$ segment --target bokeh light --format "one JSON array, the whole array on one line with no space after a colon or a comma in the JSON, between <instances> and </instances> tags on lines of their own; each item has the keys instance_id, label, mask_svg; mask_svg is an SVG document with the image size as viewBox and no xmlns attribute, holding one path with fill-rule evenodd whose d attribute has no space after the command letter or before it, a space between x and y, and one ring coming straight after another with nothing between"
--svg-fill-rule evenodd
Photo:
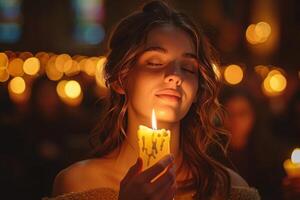
<instances>
[{"instance_id":1,"label":"bokeh light","mask_svg":"<svg viewBox=\"0 0 300 200\"><path fill-rule=\"evenodd\" d=\"M63 77L63 73L57 70L57 68L55 66L56 57L58 56L55 55L53 56L51 56L47 63L45 71L46 71L46 73L47 77L51 80L56 81L62 78Z\"/></svg>"},{"instance_id":2,"label":"bokeh light","mask_svg":"<svg viewBox=\"0 0 300 200\"><path fill-rule=\"evenodd\" d=\"M270 71L268 67L263 65L258 65L254 67L255 72L262 78L264 78L268 75L269 71Z\"/></svg>"},{"instance_id":3,"label":"bokeh light","mask_svg":"<svg viewBox=\"0 0 300 200\"><path fill-rule=\"evenodd\" d=\"M57 70L57 71L62 72L62 73L67 71L70 70L71 66L72 65L66 65L66 63L70 60L72 60L71 56L67 54L62 54L58 56L57 55L55 62L55 66Z\"/></svg>"},{"instance_id":4,"label":"bokeh light","mask_svg":"<svg viewBox=\"0 0 300 200\"><path fill-rule=\"evenodd\" d=\"M25 91L26 87L26 85L24 79L21 77L17 77L13 78L11 81L10 79L9 86L8 84L10 90L14 93L17 94L21 94Z\"/></svg>"},{"instance_id":5,"label":"bokeh light","mask_svg":"<svg viewBox=\"0 0 300 200\"><path fill-rule=\"evenodd\" d=\"M94 57L92 57L86 60L85 61L82 67L84 68L82 70L87 74L90 76L94 76L96 72L96 66L99 59L100 58Z\"/></svg>"},{"instance_id":6,"label":"bokeh light","mask_svg":"<svg viewBox=\"0 0 300 200\"><path fill-rule=\"evenodd\" d=\"M67 82L64 88L65 92L66 96L73 99L78 98L81 93L81 89L80 85L77 81L73 80Z\"/></svg>"},{"instance_id":7,"label":"bokeh light","mask_svg":"<svg viewBox=\"0 0 300 200\"><path fill-rule=\"evenodd\" d=\"M4 53L0 53L0 69L5 68L7 68L8 64L8 58L6 54Z\"/></svg>"},{"instance_id":8,"label":"bokeh light","mask_svg":"<svg viewBox=\"0 0 300 200\"><path fill-rule=\"evenodd\" d=\"M273 91L277 92L281 92L286 88L287 82L285 77L281 74L276 74L272 76L271 75L270 82L270 87L271 87Z\"/></svg>"},{"instance_id":9,"label":"bokeh light","mask_svg":"<svg viewBox=\"0 0 300 200\"><path fill-rule=\"evenodd\" d=\"M268 23L264 22L260 22L256 24L255 29L255 33L259 39L259 41L257 42L261 43L265 42L269 37L271 33L271 27Z\"/></svg>"},{"instance_id":10,"label":"bokeh light","mask_svg":"<svg viewBox=\"0 0 300 200\"><path fill-rule=\"evenodd\" d=\"M40 68L40 62L36 57L32 57L27 59L26 59L23 65L23 69L26 74L31 75L35 75L39 72Z\"/></svg>"},{"instance_id":11,"label":"bokeh light","mask_svg":"<svg viewBox=\"0 0 300 200\"><path fill-rule=\"evenodd\" d=\"M283 70L278 68L279 69L274 69L269 72L267 76L264 80L262 84L262 88L264 93L268 96L276 96L282 94L282 93L286 88L287 84L287 80L285 76L283 74Z\"/></svg>"},{"instance_id":12,"label":"bokeh light","mask_svg":"<svg viewBox=\"0 0 300 200\"><path fill-rule=\"evenodd\" d=\"M65 80L61 80L57 85L56 90L58 95L62 101L63 102L68 105L71 106L77 106L81 103L83 98L83 94L81 90L81 88L78 82L73 80L69 81Z\"/></svg>"},{"instance_id":13,"label":"bokeh light","mask_svg":"<svg viewBox=\"0 0 300 200\"><path fill-rule=\"evenodd\" d=\"M8 80L9 78L9 73L7 69L3 68L1 69L0 67L0 82L4 82Z\"/></svg>"},{"instance_id":14,"label":"bokeh light","mask_svg":"<svg viewBox=\"0 0 300 200\"><path fill-rule=\"evenodd\" d=\"M237 65L233 64L234 65L230 65L225 68L224 73L224 79L225 79L227 83L234 85L240 83L243 79L243 71L241 67Z\"/></svg>"},{"instance_id":15,"label":"bokeh light","mask_svg":"<svg viewBox=\"0 0 300 200\"><path fill-rule=\"evenodd\" d=\"M270 37L271 33L271 26L266 22L260 22L256 24L250 24L246 30L246 38L249 43L254 45L256 44L260 44L266 42L269 37Z\"/></svg>"},{"instance_id":16,"label":"bokeh light","mask_svg":"<svg viewBox=\"0 0 300 200\"><path fill-rule=\"evenodd\" d=\"M69 70L66 70L65 73L67 76L73 76L79 73L80 73L80 67L77 61L72 59L70 60L68 60L65 64L65 68Z\"/></svg>"},{"instance_id":17,"label":"bokeh light","mask_svg":"<svg viewBox=\"0 0 300 200\"><path fill-rule=\"evenodd\" d=\"M24 61L29 58L34 56L33 55L31 52L22 52L17 56L20 58Z\"/></svg>"},{"instance_id":18,"label":"bokeh light","mask_svg":"<svg viewBox=\"0 0 300 200\"><path fill-rule=\"evenodd\" d=\"M68 81L66 80L61 80L57 85L56 90L59 97L63 99L63 98L67 98L67 96L65 92L65 86Z\"/></svg>"},{"instance_id":19,"label":"bokeh light","mask_svg":"<svg viewBox=\"0 0 300 200\"><path fill-rule=\"evenodd\" d=\"M297 149L294 149L291 156L291 160L293 163L297 163L300 164L300 148L295 148Z\"/></svg>"},{"instance_id":20,"label":"bokeh light","mask_svg":"<svg viewBox=\"0 0 300 200\"><path fill-rule=\"evenodd\" d=\"M15 58L9 62L8 67L8 71L10 75L15 77L18 76L23 76L24 73L23 68L24 61L22 59L18 58Z\"/></svg>"},{"instance_id":21,"label":"bokeh light","mask_svg":"<svg viewBox=\"0 0 300 200\"><path fill-rule=\"evenodd\" d=\"M104 68L105 64L107 61L106 57L101 57L97 63L96 68L96 72L95 76L97 85L102 88L106 88L105 81L104 72Z\"/></svg>"}]
</instances>

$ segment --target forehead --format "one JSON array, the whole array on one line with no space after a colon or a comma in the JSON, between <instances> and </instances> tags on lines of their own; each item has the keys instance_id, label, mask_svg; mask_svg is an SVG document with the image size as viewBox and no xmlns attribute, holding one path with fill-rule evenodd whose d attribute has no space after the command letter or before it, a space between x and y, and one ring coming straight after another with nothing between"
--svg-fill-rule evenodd
<instances>
[{"instance_id":1,"label":"forehead","mask_svg":"<svg viewBox=\"0 0 300 200\"><path fill-rule=\"evenodd\" d=\"M145 48L151 47L154 46L158 46L163 47L167 49L172 49L183 52L188 52L195 53L195 46L190 36L186 32L179 28L172 25L162 25L164 26L159 26L152 29L147 35Z\"/></svg>"}]
</instances>

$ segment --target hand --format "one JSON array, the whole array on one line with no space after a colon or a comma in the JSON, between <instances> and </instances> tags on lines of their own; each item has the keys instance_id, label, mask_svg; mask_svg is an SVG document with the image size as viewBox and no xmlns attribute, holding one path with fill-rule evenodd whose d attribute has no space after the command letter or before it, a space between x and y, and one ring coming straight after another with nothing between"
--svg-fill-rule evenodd
<instances>
[{"instance_id":1,"label":"hand","mask_svg":"<svg viewBox=\"0 0 300 200\"><path fill-rule=\"evenodd\" d=\"M283 180L282 184L283 188L284 198L285 199L289 200L300 199L300 177L285 177Z\"/></svg>"},{"instance_id":2,"label":"hand","mask_svg":"<svg viewBox=\"0 0 300 200\"><path fill-rule=\"evenodd\" d=\"M142 159L138 158L136 163L131 167L123 179L120 184L119 200L163 200L172 200L174 197L176 189L176 177L175 172L174 159L171 155L167 155L151 167L142 172L141 173L142 165ZM153 179L166 169L166 171L159 177L154 181L150 181Z\"/></svg>"}]
</instances>

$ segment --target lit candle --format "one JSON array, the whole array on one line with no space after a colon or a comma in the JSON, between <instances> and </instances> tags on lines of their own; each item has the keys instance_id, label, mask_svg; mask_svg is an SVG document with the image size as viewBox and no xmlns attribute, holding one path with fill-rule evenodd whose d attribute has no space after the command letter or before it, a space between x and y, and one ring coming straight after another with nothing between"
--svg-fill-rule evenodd
<instances>
[{"instance_id":1,"label":"lit candle","mask_svg":"<svg viewBox=\"0 0 300 200\"><path fill-rule=\"evenodd\" d=\"M139 126L138 132L139 154L143 161L143 170L144 170L150 167L166 155L171 153L170 152L170 131L165 129L161 129L157 130L157 129L155 112L153 108L152 113L152 129L142 125Z\"/></svg>"},{"instance_id":2,"label":"lit candle","mask_svg":"<svg viewBox=\"0 0 300 200\"><path fill-rule=\"evenodd\" d=\"M297 148L292 152L291 159L289 159L285 160L284 165L285 170L288 175L288 176L293 177L300 177L300 148Z\"/></svg>"}]
</instances>

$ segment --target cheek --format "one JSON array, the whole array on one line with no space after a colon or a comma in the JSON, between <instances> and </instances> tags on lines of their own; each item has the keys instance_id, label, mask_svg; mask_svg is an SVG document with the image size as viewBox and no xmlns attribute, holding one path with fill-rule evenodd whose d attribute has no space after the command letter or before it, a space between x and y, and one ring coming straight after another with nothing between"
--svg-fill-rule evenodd
<instances>
[{"instance_id":1,"label":"cheek","mask_svg":"<svg viewBox=\"0 0 300 200\"><path fill-rule=\"evenodd\" d=\"M196 80L191 80L187 82L186 87L186 92L188 101L191 105L192 102L195 102L198 91L198 81Z\"/></svg>"}]
</instances>

